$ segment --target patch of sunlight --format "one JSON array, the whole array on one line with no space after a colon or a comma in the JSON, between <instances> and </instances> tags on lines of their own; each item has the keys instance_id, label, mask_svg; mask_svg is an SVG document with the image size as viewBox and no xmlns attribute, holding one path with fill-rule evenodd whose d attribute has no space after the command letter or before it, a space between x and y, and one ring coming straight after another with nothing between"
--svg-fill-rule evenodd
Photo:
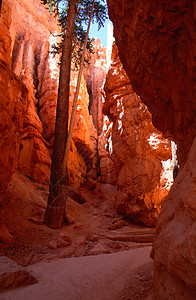
<instances>
[{"instance_id":1,"label":"patch of sunlight","mask_svg":"<svg viewBox=\"0 0 196 300\"><path fill-rule=\"evenodd\" d=\"M109 118L105 114L103 121L103 131L102 131L104 136L106 140L105 149L109 148L108 149L109 154L112 154L113 150L112 139L112 134L111 129L112 131L113 122L110 122Z\"/></svg>"},{"instance_id":2,"label":"patch of sunlight","mask_svg":"<svg viewBox=\"0 0 196 300\"><path fill-rule=\"evenodd\" d=\"M77 76L75 76L71 81L71 85L72 87L76 87L77 85Z\"/></svg>"},{"instance_id":3,"label":"patch of sunlight","mask_svg":"<svg viewBox=\"0 0 196 300\"><path fill-rule=\"evenodd\" d=\"M117 112L119 113L118 126L118 130L120 131L120 135L122 134L123 130L122 123L122 119L124 115L124 108L122 98L121 99L117 99Z\"/></svg>"},{"instance_id":4,"label":"patch of sunlight","mask_svg":"<svg viewBox=\"0 0 196 300\"><path fill-rule=\"evenodd\" d=\"M103 132L105 133L108 129L109 118L105 115L103 121Z\"/></svg>"},{"instance_id":5,"label":"patch of sunlight","mask_svg":"<svg viewBox=\"0 0 196 300\"><path fill-rule=\"evenodd\" d=\"M119 113L119 117L121 120L124 115L124 107L122 105L122 110L120 114Z\"/></svg>"},{"instance_id":6,"label":"patch of sunlight","mask_svg":"<svg viewBox=\"0 0 196 300\"><path fill-rule=\"evenodd\" d=\"M55 35L57 35L57 32L55 32L54 35L50 35L49 41L49 61L48 59L49 64L50 74L52 79L57 79L59 75L59 71L58 64L59 58L57 54L54 58L53 54L50 53L53 49L52 46L56 43L56 39Z\"/></svg>"},{"instance_id":7,"label":"patch of sunlight","mask_svg":"<svg viewBox=\"0 0 196 300\"><path fill-rule=\"evenodd\" d=\"M112 138L112 133L111 133L107 141L108 142L109 150L109 154L111 155L113 151Z\"/></svg>"},{"instance_id":8,"label":"patch of sunlight","mask_svg":"<svg viewBox=\"0 0 196 300\"><path fill-rule=\"evenodd\" d=\"M112 73L112 75L118 75L118 73L117 69L114 69Z\"/></svg>"},{"instance_id":9,"label":"patch of sunlight","mask_svg":"<svg viewBox=\"0 0 196 300\"><path fill-rule=\"evenodd\" d=\"M95 67L98 68L102 68L106 69L106 60L105 59L101 59L101 58L95 61ZM99 55L101 56L101 52L100 54L98 52L98 56Z\"/></svg>"},{"instance_id":10,"label":"patch of sunlight","mask_svg":"<svg viewBox=\"0 0 196 300\"><path fill-rule=\"evenodd\" d=\"M77 111L78 111L83 107L81 105L77 105Z\"/></svg>"},{"instance_id":11,"label":"patch of sunlight","mask_svg":"<svg viewBox=\"0 0 196 300\"><path fill-rule=\"evenodd\" d=\"M117 99L117 111L119 107L120 107L121 103L119 99Z\"/></svg>"},{"instance_id":12,"label":"patch of sunlight","mask_svg":"<svg viewBox=\"0 0 196 300\"><path fill-rule=\"evenodd\" d=\"M162 171L160 177L160 183L163 184L164 182L164 189L170 190L170 189L173 184L173 170L172 161L173 160L169 159L165 161L161 161L163 170Z\"/></svg>"},{"instance_id":13,"label":"patch of sunlight","mask_svg":"<svg viewBox=\"0 0 196 300\"><path fill-rule=\"evenodd\" d=\"M160 143L161 143L161 134L157 134L153 133L149 138L148 141L149 145L154 149L157 149L158 148Z\"/></svg>"},{"instance_id":14,"label":"patch of sunlight","mask_svg":"<svg viewBox=\"0 0 196 300\"><path fill-rule=\"evenodd\" d=\"M118 130L120 131L120 135L121 135L123 131L122 124L122 120L118 120Z\"/></svg>"}]
</instances>

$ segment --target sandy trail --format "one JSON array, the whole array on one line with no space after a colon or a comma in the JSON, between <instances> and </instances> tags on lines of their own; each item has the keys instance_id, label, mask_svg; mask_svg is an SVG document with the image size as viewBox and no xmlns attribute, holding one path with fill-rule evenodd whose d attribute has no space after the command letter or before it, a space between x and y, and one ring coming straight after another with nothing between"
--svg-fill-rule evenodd
<instances>
[{"instance_id":1,"label":"sandy trail","mask_svg":"<svg viewBox=\"0 0 196 300\"><path fill-rule=\"evenodd\" d=\"M129 286L129 282L133 281L133 277L137 276L137 269L141 267L142 270L147 265L151 265L152 261L149 256L151 247L145 247L138 249L134 249L117 253L97 255L95 256L77 257L54 260L47 262L42 262L32 265L27 268L38 280L38 283L36 284L2 293L1 292L0 300L20 300L24 299L33 300L48 300L52 299L59 300L106 300L129 299L136 299L123 297L123 291Z\"/></svg>"}]
</instances>

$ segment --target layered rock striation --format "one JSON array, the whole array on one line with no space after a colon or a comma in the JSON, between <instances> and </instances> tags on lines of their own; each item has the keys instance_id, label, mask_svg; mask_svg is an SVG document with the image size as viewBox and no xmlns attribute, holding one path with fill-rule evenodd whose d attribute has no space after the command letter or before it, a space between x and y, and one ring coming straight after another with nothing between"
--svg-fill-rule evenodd
<instances>
[{"instance_id":1,"label":"layered rock striation","mask_svg":"<svg viewBox=\"0 0 196 300\"><path fill-rule=\"evenodd\" d=\"M5 101L2 108L5 118L2 118L2 135L7 136L2 139L2 152L7 156L6 160L2 155L2 189L6 186L10 179L10 177L17 167L25 174L29 176L34 180L41 183L48 184L50 176L51 156L53 147L58 89L58 85L59 67L58 66L59 56L54 57L50 52L54 43L58 41L57 35L60 31L57 21L38 0L35 1L31 0L27 2L23 0L5 0L1 12L1 22L0 26L2 34L1 39L0 55L3 60L1 73L3 85L5 90L2 89L3 101ZM89 96L86 86L86 82L83 78L80 91L77 113L76 127L74 132L68 168L70 183L76 187L83 183L87 175L92 178L97 178L99 170L98 165L97 142L97 131L93 124L92 118L89 114ZM77 76L77 72L73 72L71 82L70 109L71 110L76 84ZM101 46L99 41L95 46L95 55L92 59L94 63L105 49ZM97 82L92 74L96 73L94 66L93 72L87 70L93 89L93 94ZM8 143L8 133L13 141ZM97 110L94 116L94 120L99 115ZM8 89L8 82L13 83L13 88L10 83ZM97 100L97 108L101 100ZM98 92L96 98L93 104L98 98ZM96 49L97 46L100 50Z\"/></svg>"},{"instance_id":2,"label":"layered rock striation","mask_svg":"<svg viewBox=\"0 0 196 300\"><path fill-rule=\"evenodd\" d=\"M196 37L195 30L195 2L186 0L169 2L164 0L154 1L147 1L108 0L109 14L114 26L114 33L119 50L120 58L133 86L134 90L138 93L151 112L154 125L168 137L176 142L178 147L178 157L180 168L177 178L170 192L165 201L158 221L152 255L155 262L155 275L154 294L150 298L159 299L196 299L196 281L195 222L195 201L196 197L195 162L196 111L195 102L195 41Z\"/></svg>"},{"instance_id":3,"label":"layered rock striation","mask_svg":"<svg viewBox=\"0 0 196 300\"><path fill-rule=\"evenodd\" d=\"M163 138L162 134L153 126L151 115L146 107L141 101L139 96L134 92L129 79L119 59L117 46L114 43L112 56L113 61L107 74L106 80L104 88L105 94L105 101L103 109L104 114L107 115L104 131L109 157L113 163L116 175L117 192L116 197L116 206L119 213L123 214L137 223L142 223L148 226L154 226L156 222L161 209L162 201L167 194L173 182L172 176L171 155L171 149L170 142Z\"/></svg>"},{"instance_id":4,"label":"layered rock striation","mask_svg":"<svg viewBox=\"0 0 196 300\"><path fill-rule=\"evenodd\" d=\"M45 7L41 5L39 0L26 2L22 0L13 1L11 16L12 21L10 26L11 46L11 51L12 69L15 73L25 85L28 91L28 95L27 112L24 119L23 131L20 149L19 168L22 172L38 182L49 184L49 180L51 160L49 151L50 147L50 136L47 131L49 122L54 123L55 115L52 110L48 111L48 107L51 107L51 102L56 108L58 77L58 68L52 60L49 51L52 45L54 39L51 33L58 33L59 29L57 23L52 14L46 11ZM54 116L54 120L52 120L51 114Z\"/></svg>"}]
</instances>

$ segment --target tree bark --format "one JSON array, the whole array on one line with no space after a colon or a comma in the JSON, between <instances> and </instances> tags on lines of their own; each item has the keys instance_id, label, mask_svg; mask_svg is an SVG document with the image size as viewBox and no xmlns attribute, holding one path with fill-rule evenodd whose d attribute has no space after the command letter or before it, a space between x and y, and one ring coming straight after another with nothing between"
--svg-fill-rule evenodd
<instances>
[{"instance_id":1,"label":"tree bark","mask_svg":"<svg viewBox=\"0 0 196 300\"><path fill-rule=\"evenodd\" d=\"M63 176L63 161L68 131L68 124L69 102L70 80L71 65L72 47L72 41L77 0L70 0L69 4L66 27L64 36L61 62L59 84L58 92L57 109L54 140L54 145L52 159L50 182L48 202L44 218L44 221L47 226L56 229L62 227L65 220L66 192L66 186L68 182L68 178Z\"/></svg>"},{"instance_id":2,"label":"tree bark","mask_svg":"<svg viewBox=\"0 0 196 300\"><path fill-rule=\"evenodd\" d=\"M63 163L63 172L67 177L68 175L66 174L68 157L70 149L72 137L75 121L76 112L77 108L77 104L79 92L81 81L84 63L84 60L86 51L86 47L89 33L90 29L91 22L93 14L94 4L95 4L95 0L93 0L90 17L88 26L85 38L84 46L81 59L77 82L76 92L75 92L73 104L71 117L69 129L66 146L65 151L65 153Z\"/></svg>"}]
</instances>

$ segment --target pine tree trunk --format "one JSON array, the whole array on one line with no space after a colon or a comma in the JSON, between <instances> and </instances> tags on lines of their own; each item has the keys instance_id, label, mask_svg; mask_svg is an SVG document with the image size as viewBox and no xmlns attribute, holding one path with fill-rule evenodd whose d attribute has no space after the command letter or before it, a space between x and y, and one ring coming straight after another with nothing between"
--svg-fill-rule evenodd
<instances>
[{"instance_id":1,"label":"pine tree trunk","mask_svg":"<svg viewBox=\"0 0 196 300\"><path fill-rule=\"evenodd\" d=\"M65 149L67 137L68 129L69 98L70 82L71 61L72 51L72 39L74 27L74 23L76 4L77 0L70 0L67 18L67 22L65 32L63 43L62 54L59 83L57 106L57 111L55 128L54 143L51 170L50 184L48 202L44 218L44 221L47 226L56 229L62 227L65 220L66 192L66 186L68 182L68 178L63 176L63 168L62 168Z\"/></svg>"},{"instance_id":2,"label":"pine tree trunk","mask_svg":"<svg viewBox=\"0 0 196 300\"><path fill-rule=\"evenodd\" d=\"M86 34L85 39L84 46L81 59L79 72L78 74L77 85L72 108L72 112L71 117L69 129L66 146L65 151L65 153L63 163L63 173L67 176L68 176L67 171L67 165L68 157L70 149L72 137L75 121L76 114L77 108L77 104L78 98L81 82L82 75L84 64L85 55L86 51L87 42L90 29L91 21L92 21L93 11L95 3L95 0L93 0L90 17Z\"/></svg>"}]
</instances>

